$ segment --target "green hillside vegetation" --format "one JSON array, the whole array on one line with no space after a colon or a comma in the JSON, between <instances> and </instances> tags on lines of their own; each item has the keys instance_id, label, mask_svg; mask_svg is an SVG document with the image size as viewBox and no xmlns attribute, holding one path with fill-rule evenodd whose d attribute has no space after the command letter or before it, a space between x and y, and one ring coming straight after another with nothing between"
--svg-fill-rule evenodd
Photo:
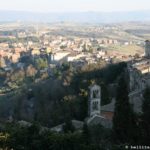
<instances>
[{"instance_id":1,"label":"green hillside vegetation","mask_svg":"<svg viewBox=\"0 0 150 150\"><path fill-rule=\"evenodd\" d=\"M63 69L64 71L57 76L53 79L48 79L44 81L27 85L22 86L22 88L18 89L0 97L0 117L5 119L12 115L15 120L26 120L31 122L34 121L40 122L43 125L51 127L63 122L64 122L65 118L69 116L70 118L79 120L83 120L87 117L88 101L88 88L93 81L102 86L102 105L107 104L111 101L111 95L108 94L108 85L116 81L118 77L126 65L125 63L121 63L113 65L106 66L100 62L100 64L91 66L91 65L85 67L80 70L76 71L71 67Z\"/></svg>"},{"instance_id":2,"label":"green hillside vegetation","mask_svg":"<svg viewBox=\"0 0 150 150\"><path fill-rule=\"evenodd\" d=\"M142 110L143 108L143 113L139 114L135 114L131 105L129 104L127 75L124 71L126 67L126 63L121 63L107 66L101 64L93 67L87 66L78 71L74 72L71 66L61 74L61 79L56 78L43 81L37 84L34 84L3 96L1 96L0 105L0 118L6 119L11 113L14 119L12 123L5 122L0 123L0 148L4 149L27 150L39 149L40 150L105 150L109 149L112 150L124 150L126 145L137 145L142 144L146 145L149 144L149 120L149 101L150 93L149 88L145 90ZM99 125L88 127L85 123L81 131L76 131L75 129L69 120L73 119L84 120L87 116L88 86L94 81L102 87L102 104L106 104L110 102L111 95L109 95L108 89L108 85L112 83L117 83L115 111L113 121L113 129L107 129ZM62 133L51 132L48 128L43 130L42 126L51 127L63 122L66 122ZM18 120L24 120L34 123L29 126L22 126L15 122ZM64 81L68 83L64 85ZM100 65L102 69L99 69ZM123 102L126 105L122 105Z\"/></svg>"}]
</instances>

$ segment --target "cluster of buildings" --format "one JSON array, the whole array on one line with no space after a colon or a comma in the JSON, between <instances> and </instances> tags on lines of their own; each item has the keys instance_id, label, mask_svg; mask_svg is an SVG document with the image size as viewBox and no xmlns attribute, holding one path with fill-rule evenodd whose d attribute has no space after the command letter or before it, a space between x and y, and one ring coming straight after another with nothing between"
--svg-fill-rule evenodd
<instances>
[{"instance_id":1,"label":"cluster of buildings","mask_svg":"<svg viewBox=\"0 0 150 150\"><path fill-rule=\"evenodd\" d=\"M28 56L34 60L38 58L42 58L47 59L48 65L46 66L51 67L49 66L53 65L61 64L66 62L71 63L75 65L75 67L80 66L87 64L96 64L100 60L104 60L109 63L111 63L111 61L115 56L108 55L107 51L101 49L101 46L112 44L119 44L118 40L112 39L106 39L84 38L74 37L74 38L59 36L51 36L47 33L43 33L40 37L39 34L33 35L31 36L36 36L38 40L38 43L31 39L28 39L26 32L19 32L18 37L22 38L26 38L26 42L14 42L10 43L6 42L0 43L0 68L4 68L6 71L12 68L12 64L17 64L17 66L21 68L25 64L21 63L21 58ZM144 57L140 57L136 59L131 56L129 63L128 61L129 82L130 91L129 95L130 101L134 106L134 110L137 112L141 112L142 98L143 90L148 86L150 86L150 41L147 40L145 43L145 53ZM89 103L88 108L89 110L87 118L85 118L85 121L88 125L99 124L99 123L108 128L112 128L112 121L114 110L115 100L113 99L111 103L105 106L101 106L101 87L95 84L94 84L89 87ZM82 127L84 123L76 120L72 120L73 125L78 129ZM62 130L64 124L61 124L51 129L51 130L59 132ZM123 44L128 44L127 42Z\"/></svg>"},{"instance_id":2,"label":"cluster of buildings","mask_svg":"<svg viewBox=\"0 0 150 150\"><path fill-rule=\"evenodd\" d=\"M139 57L141 58L135 59L133 60L128 63L128 68L130 83L129 85L130 91L129 95L131 103L135 104L134 105L134 109L137 113L141 112L142 100L143 96L143 92L145 88L150 87L150 41L148 40L146 40L145 43L145 53L144 57Z\"/></svg>"},{"instance_id":3,"label":"cluster of buildings","mask_svg":"<svg viewBox=\"0 0 150 150\"><path fill-rule=\"evenodd\" d=\"M40 29L36 29L36 27L29 28L25 27L21 27L11 31L10 35L4 35L0 34L0 38L9 39L9 41L1 42L0 45L0 67L6 69L11 68L12 64L20 64L20 60L25 56L28 56L34 59L39 58L44 58L48 60L48 66L50 66L49 64L56 64L66 62L72 63L78 66L86 64L93 64L97 63L101 59L107 62L111 62L112 58L124 59L118 54L112 54L107 53L107 46L112 45L118 45L122 43L116 39L106 38L102 37L96 38L91 38L91 36L78 36L78 30L73 30L74 36L67 36L67 33L63 33L66 35L61 35L61 32L65 32L62 28L58 27L52 27L50 28L44 27ZM106 30L110 31L113 30L117 30L117 27L111 27L90 27L82 29L81 30L82 33L86 33L88 28L88 32L95 33L102 33ZM60 34L56 33L60 32Z\"/></svg>"},{"instance_id":4,"label":"cluster of buildings","mask_svg":"<svg viewBox=\"0 0 150 150\"><path fill-rule=\"evenodd\" d=\"M129 98L130 102L133 106L133 108L136 113L141 113L142 111L141 107L142 109L143 92L146 87L150 87L150 41L147 40L145 43L145 53L144 57L139 58L128 62L127 69L127 70L129 74ZM101 87L98 85L94 84L89 87L89 91L88 110L88 116L89 117L85 118L85 123L90 126L91 125L100 124L105 127L107 128L111 128L112 126L112 121L114 113L115 103L115 99L112 99L111 103L103 106L101 106ZM80 122L76 120L75 120L71 122L75 127L77 126L76 130L77 129L83 127L83 122ZM57 132L61 132L63 128L62 127L63 124L50 129Z\"/></svg>"},{"instance_id":5,"label":"cluster of buildings","mask_svg":"<svg viewBox=\"0 0 150 150\"><path fill-rule=\"evenodd\" d=\"M115 40L101 40L89 38L70 38L58 36L50 36L46 34L45 34L41 37L37 37L39 40L39 42L35 42L30 39L29 40L26 36L26 42L20 42L22 41L14 42L10 42L12 43L6 42L0 43L0 60L1 68L11 67L11 64L16 64L20 63L21 58L25 56L29 56L33 58L34 59L42 57L43 58L47 59L49 64L54 64L66 62L72 62L81 64L88 63L86 64L96 63L100 59L104 59L104 60L109 62L111 60L112 56L107 56L107 52L103 50L100 48L101 44L111 43L115 43ZM22 33L18 33L21 37L26 35L27 34L20 32Z\"/></svg>"}]
</instances>

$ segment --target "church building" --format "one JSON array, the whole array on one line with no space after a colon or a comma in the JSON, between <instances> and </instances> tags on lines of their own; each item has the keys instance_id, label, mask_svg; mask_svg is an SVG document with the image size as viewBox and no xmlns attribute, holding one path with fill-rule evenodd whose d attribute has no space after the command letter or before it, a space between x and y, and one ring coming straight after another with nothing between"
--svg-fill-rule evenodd
<instances>
[{"instance_id":1,"label":"church building","mask_svg":"<svg viewBox=\"0 0 150 150\"><path fill-rule=\"evenodd\" d=\"M106 104L104 109L103 107L103 111L102 112L101 101L101 87L95 84L94 84L89 87L89 96L88 105L89 103L88 108L89 108L88 111L88 118L86 118L86 120L87 124L91 126L91 125L95 125L100 124L105 127L107 128L111 128L112 126L112 117L113 116L109 117L105 115L102 115L106 113L105 109L106 107Z\"/></svg>"}]
</instances>

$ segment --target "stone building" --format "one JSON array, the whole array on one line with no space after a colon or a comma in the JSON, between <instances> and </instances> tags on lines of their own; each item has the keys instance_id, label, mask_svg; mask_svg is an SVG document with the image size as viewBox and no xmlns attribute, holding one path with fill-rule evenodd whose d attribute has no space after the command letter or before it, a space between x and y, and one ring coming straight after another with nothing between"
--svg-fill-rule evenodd
<instances>
[{"instance_id":1,"label":"stone building","mask_svg":"<svg viewBox=\"0 0 150 150\"><path fill-rule=\"evenodd\" d=\"M86 118L86 121L89 126L94 125L100 124L105 127L107 128L111 128L112 126L112 115L110 118L110 115L105 115L103 114L107 114L106 111L109 112L109 110L105 110L105 108L108 108L107 105L106 105L102 107L101 106L101 87L95 84L94 84L89 87L89 100L88 105L89 103L88 108L89 108L88 111L88 118ZM103 110L103 111L100 110L104 109Z\"/></svg>"},{"instance_id":2,"label":"stone building","mask_svg":"<svg viewBox=\"0 0 150 150\"><path fill-rule=\"evenodd\" d=\"M101 102L101 90L100 86L99 86L95 84L89 87L90 90L89 93L90 94L89 97L89 116L92 117L95 115L101 115L101 106L100 108Z\"/></svg>"},{"instance_id":3,"label":"stone building","mask_svg":"<svg viewBox=\"0 0 150 150\"><path fill-rule=\"evenodd\" d=\"M141 58L143 59L135 60L131 63L128 64L128 68L130 81L129 87L130 85L130 92L136 91L140 91L144 90L146 86L150 85L150 59L145 58Z\"/></svg>"},{"instance_id":4,"label":"stone building","mask_svg":"<svg viewBox=\"0 0 150 150\"><path fill-rule=\"evenodd\" d=\"M83 128L84 122L76 120L71 120L71 122L73 126L76 130L81 130ZM63 133L63 128L65 124L66 123L61 123L63 124L60 124L50 129L52 131L61 133L62 131Z\"/></svg>"},{"instance_id":5,"label":"stone building","mask_svg":"<svg viewBox=\"0 0 150 150\"><path fill-rule=\"evenodd\" d=\"M114 113L115 105L115 99L112 99L111 103L107 104L108 105L101 106L101 115L111 121L113 120Z\"/></svg>"},{"instance_id":6,"label":"stone building","mask_svg":"<svg viewBox=\"0 0 150 150\"><path fill-rule=\"evenodd\" d=\"M150 55L150 41L148 40L146 40L145 43L145 57L148 57L149 59Z\"/></svg>"},{"instance_id":7,"label":"stone building","mask_svg":"<svg viewBox=\"0 0 150 150\"><path fill-rule=\"evenodd\" d=\"M95 84L94 84L89 87L89 88L88 111L88 116L89 117L85 118L85 124L86 122L88 126L91 126L100 124L106 128L112 128L112 120L114 112L115 99L114 101L113 99L111 103L107 105L101 106L101 87ZM77 130L82 130L84 122L76 120L71 120L72 124L75 128ZM59 132L63 132L63 126L66 124L64 123L63 123L51 128L51 131Z\"/></svg>"},{"instance_id":8,"label":"stone building","mask_svg":"<svg viewBox=\"0 0 150 150\"><path fill-rule=\"evenodd\" d=\"M143 92L145 88L150 86L150 41L146 40L145 43L145 56L141 58L133 60L132 61L128 63L129 83L129 91L130 89L129 97L130 101L133 105L134 110L138 113L141 112L142 102L142 98Z\"/></svg>"}]
</instances>

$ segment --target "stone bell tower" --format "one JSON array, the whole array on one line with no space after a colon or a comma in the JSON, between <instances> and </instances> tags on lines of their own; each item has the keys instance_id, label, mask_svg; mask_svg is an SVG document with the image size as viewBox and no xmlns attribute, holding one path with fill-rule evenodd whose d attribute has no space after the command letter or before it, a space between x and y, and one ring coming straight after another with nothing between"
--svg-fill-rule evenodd
<instances>
[{"instance_id":1,"label":"stone bell tower","mask_svg":"<svg viewBox=\"0 0 150 150\"><path fill-rule=\"evenodd\" d=\"M101 115L101 87L95 84L93 86L92 84L89 88L90 92L89 93L89 117L93 117L95 115Z\"/></svg>"},{"instance_id":2,"label":"stone bell tower","mask_svg":"<svg viewBox=\"0 0 150 150\"><path fill-rule=\"evenodd\" d=\"M146 57L150 58L150 41L148 40L146 40L145 43L145 57Z\"/></svg>"}]
</instances>

